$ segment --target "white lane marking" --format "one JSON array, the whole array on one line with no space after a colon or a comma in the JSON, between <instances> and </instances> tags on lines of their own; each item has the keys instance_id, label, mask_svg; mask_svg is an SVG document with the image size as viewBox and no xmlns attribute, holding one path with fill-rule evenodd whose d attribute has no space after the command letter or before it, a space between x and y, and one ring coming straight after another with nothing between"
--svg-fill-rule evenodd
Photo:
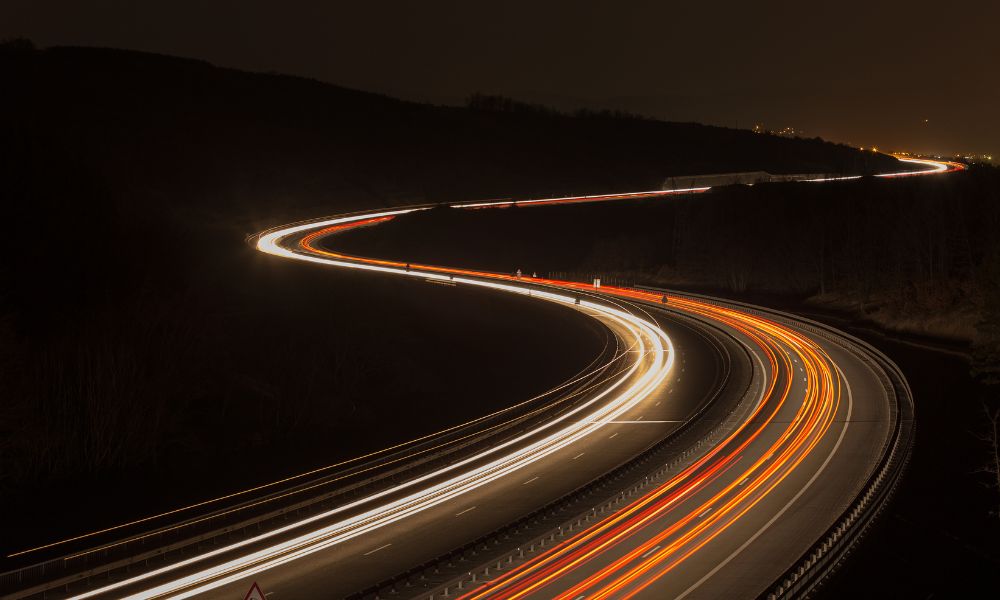
<instances>
[{"instance_id":1,"label":"white lane marking","mask_svg":"<svg viewBox=\"0 0 1000 600\"><path fill-rule=\"evenodd\" d=\"M585 454L585 453L582 452L572 458L571 460L575 460L579 458Z\"/></svg>"},{"instance_id":2,"label":"white lane marking","mask_svg":"<svg viewBox=\"0 0 1000 600\"><path fill-rule=\"evenodd\" d=\"M746 477L738 483L738 486L741 486L745 484L749 479L749 477Z\"/></svg>"},{"instance_id":3,"label":"white lane marking","mask_svg":"<svg viewBox=\"0 0 1000 600\"><path fill-rule=\"evenodd\" d=\"M710 507L704 511L700 514L698 516L699 519L702 518L708 514L713 510L713 507Z\"/></svg>"},{"instance_id":4,"label":"white lane marking","mask_svg":"<svg viewBox=\"0 0 1000 600\"><path fill-rule=\"evenodd\" d=\"M853 394L849 382L838 365L833 363L837 371L844 383L848 393L848 408L843 428L833 448L819 468L800 490L764 525L726 558L720 562L710 571L674 599L682 600L730 562L759 537L793 505L809 488L819 477L825 469L839 448L846 434L850 421L853 409Z\"/></svg>"},{"instance_id":5,"label":"white lane marking","mask_svg":"<svg viewBox=\"0 0 1000 600\"><path fill-rule=\"evenodd\" d=\"M522 485L526 485L540 478L538 477L540 476L536 476L522 483Z\"/></svg>"},{"instance_id":6,"label":"white lane marking","mask_svg":"<svg viewBox=\"0 0 1000 600\"><path fill-rule=\"evenodd\" d=\"M471 506L473 507L468 508L457 513L454 515L457 517L476 509L477 507L475 506Z\"/></svg>"},{"instance_id":7,"label":"white lane marking","mask_svg":"<svg viewBox=\"0 0 1000 600\"><path fill-rule=\"evenodd\" d=\"M392 545L392 543L388 543L384 545L374 549L368 552L364 553L364 557L375 553Z\"/></svg>"},{"instance_id":8,"label":"white lane marking","mask_svg":"<svg viewBox=\"0 0 1000 600\"><path fill-rule=\"evenodd\" d=\"M640 415L633 421L637 422L642 420L644 416Z\"/></svg>"},{"instance_id":9,"label":"white lane marking","mask_svg":"<svg viewBox=\"0 0 1000 600\"><path fill-rule=\"evenodd\" d=\"M618 432L616 432L611 435L610 435L608 439L611 439L617 436L618 434Z\"/></svg>"},{"instance_id":10,"label":"white lane marking","mask_svg":"<svg viewBox=\"0 0 1000 600\"><path fill-rule=\"evenodd\" d=\"M646 558L657 550L661 547L660 545L656 545L656 546L645 553L641 556L641 560Z\"/></svg>"},{"instance_id":11,"label":"white lane marking","mask_svg":"<svg viewBox=\"0 0 1000 600\"><path fill-rule=\"evenodd\" d=\"M655 404L655 406L659 406L661 403L662 402L658 400Z\"/></svg>"}]
</instances>

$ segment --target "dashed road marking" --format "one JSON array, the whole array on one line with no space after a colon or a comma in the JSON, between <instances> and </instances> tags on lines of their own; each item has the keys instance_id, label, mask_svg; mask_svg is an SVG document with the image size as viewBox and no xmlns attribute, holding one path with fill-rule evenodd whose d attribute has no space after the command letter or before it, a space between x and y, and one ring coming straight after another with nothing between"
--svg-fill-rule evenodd
<instances>
[{"instance_id":1,"label":"dashed road marking","mask_svg":"<svg viewBox=\"0 0 1000 600\"><path fill-rule=\"evenodd\" d=\"M375 553L392 545L391 543L388 543L384 545L374 549L368 552L364 553L364 557Z\"/></svg>"}]
</instances>

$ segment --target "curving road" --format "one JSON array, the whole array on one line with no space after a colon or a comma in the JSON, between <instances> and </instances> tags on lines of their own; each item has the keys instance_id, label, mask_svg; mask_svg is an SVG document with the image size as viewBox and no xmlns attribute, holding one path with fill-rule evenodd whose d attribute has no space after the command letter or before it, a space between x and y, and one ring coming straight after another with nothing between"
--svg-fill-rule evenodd
<instances>
[{"instance_id":1,"label":"curving road","mask_svg":"<svg viewBox=\"0 0 1000 600\"><path fill-rule=\"evenodd\" d=\"M317 243L348 229L375 225L428 207L364 212L282 227L259 235L257 249L284 258L407 278L416 286L436 283L523 295L583 312L604 325L614 341L604 357L574 381L539 400L529 411L469 425L471 433L456 438L447 430L433 452L454 451L439 464L432 461L389 483L261 529L190 551L171 560L120 573L105 581L81 580L63 585L63 595L76 598L241 597L256 579L272 599L343 596L371 586L498 529L578 489L674 435L678 438L667 459L649 466L630 493L584 507L569 523L536 536L507 560L487 550L476 555L460 577L422 578L414 587L396 590L407 596L501 598L756 597L777 580L852 506L886 452L899 414L885 367L846 338L786 315L701 297L612 287L351 256L324 249ZM702 192L705 188L631 194L547 199L518 205L606 201ZM941 173L962 168L950 163L910 159L916 170L887 177ZM511 201L452 205L463 210L510 205ZM405 461L434 454L413 446Z\"/></svg>"}]
</instances>

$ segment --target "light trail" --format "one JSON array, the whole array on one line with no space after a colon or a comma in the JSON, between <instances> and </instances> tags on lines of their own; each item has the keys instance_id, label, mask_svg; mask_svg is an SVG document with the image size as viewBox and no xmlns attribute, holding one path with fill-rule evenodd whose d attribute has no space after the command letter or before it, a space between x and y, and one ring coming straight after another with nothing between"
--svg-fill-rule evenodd
<instances>
[{"instance_id":1,"label":"light trail","mask_svg":"<svg viewBox=\"0 0 1000 600\"><path fill-rule=\"evenodd\" d=\"M706 192L711 187L692 187L687 188L618 194L593 195L585 196L572 196L548 199L491 201L452 204L452 208L507 208L515 205L520 206L571 204L612 201L617 200L644 199L671 195Z\"/></svg>"},{"instance_id":2,"label":"light trail","mask_svg":"<svg viewBox=\"0 0 1000 600\"><path fill-rule=\"evenodd\" d=\"M896 178L929 175L953 172L967 169L967 166L961 163L925 159L907 158L900 156L893 156L898 160L905 163L927 167L928 168L909 171L875 174L874 177L881 178ZM814 178L807 178L799 180L806 182L823 182L857 180L864 177L860 175L854 175L850 176L841 176Z\"/></svg>"},{"instance_id":3,"label":"light trail","mask_svg":"<svg viewBox=\"0 0 1000 600\"><path fill-rule=\"evenodd\" d=\"M431 206L341 216L282 228L260 235L256 248L275 256L330 266L467 285L528 296L571 307L609 323L629 337L634 363L601 393L569 411L513 439L411 481L262 534L73 596L87 598L124 592L131 598L192 597L357 537L436 506L521 469L588 436L638 405L663 383L674 365L672 341L654 321L605 303L582 299L581 292L657 304L667 300L662 294L612 286L595 289L589 284L349 256L317 248L314 241L352 228L375 225ZM723 324L751 339L767 359L769 376L763 402L758 403L749 418L692 465L619 512L465 597L517 598L533 593L669 516L671 524L612 564L602 567L558 597L584 594L594 598L637 594L735 523L794 471L824 437L840 402L840 379L830 358L814 342L789 327L743 312L692 299L671 298L672 309ZM805 369L807 387L793 419L760 459L743 453L790 400L795 362ZM473 209L638 199L708 191L707 187L622 194L454 204L455 208ZM957 163L900 158L928 169L876 176L899 177L949 172L966 168ZM731 471L738 473L722 489L703 501L689 502ZM133 588L183 569L186 573L134 593ZM345 518L320 526L320 522L343 514ZM234 558L222 558L245 548L247 552ZM314 523L318 527L304 533L294 533Z\"/></svg>"},{"instance_id":4,"label":"light trail","mask_svg":"<svg viewBox=\"0 0 1000 600\"><path fill-rule=\"evenodd\" d=\"M899 161L911 164L924 166L929 168L913 171L901 172L878 174L874 177L887 178L891 178L926 175L945 173L966 170L967 166L964 164L956 162L932 160L928 159L905 158L900 156L895 156Z\"/></svg>"}]
</instances>

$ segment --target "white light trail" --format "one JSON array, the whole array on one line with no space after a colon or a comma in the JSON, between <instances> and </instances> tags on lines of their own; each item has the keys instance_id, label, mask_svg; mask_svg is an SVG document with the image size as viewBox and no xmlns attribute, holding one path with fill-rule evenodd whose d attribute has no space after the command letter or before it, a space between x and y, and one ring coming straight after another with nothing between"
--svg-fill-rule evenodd
<instances>
[{"instance_id":1,"label":"white light trail","mask_svg":"<svg viewBox=\"0 0 1000 600\"><path fill-rule=\"evenodd\" d=\"M948 163L937 161L921 159L897 158L897 160L908 163L922 165L930 168L914 171L877 174L874 177L887 178L920 175L924 175L947 172L951 167Z\"/></svg>"},{"instance_id":2,"label":"white light trail","mask_svg":"<svg viewBox=\"0 0 1000 600\"><path fill-rule=\"evenodd\" d=\"M615 323L630 335L637 349L635 363L609 387L581 405L514 439L413 480L275 530L145 573L74 596L81 599L105 594L216 557L351 510L406 489L428 484L408 495L331 524L142 591L129 598L148 598L162 595L183 598L207 592L242 578L277 566L364 534L467 493L546 457L580 440L634 407L648 396L664 381L674 364L673 345L667 334L655 324L622 310L596 302L581 300L577 305L577 297L506 283L393 267L389 267L325 258L294 252L281 245L281 241L291 236L320 228L383 216L393 216L423 209L398 210L334 218L277 230L261 236L257 245L261 251L288 258L340 267L443 280L525 295L568 306ZM436 484L428 483L501 452L507 453ZM562 427L538 440L529 441L558 426ZM617 391L635 377L624 391ZM592 411L581 421L580 413Z\"/></svg>"}]
</instances>

